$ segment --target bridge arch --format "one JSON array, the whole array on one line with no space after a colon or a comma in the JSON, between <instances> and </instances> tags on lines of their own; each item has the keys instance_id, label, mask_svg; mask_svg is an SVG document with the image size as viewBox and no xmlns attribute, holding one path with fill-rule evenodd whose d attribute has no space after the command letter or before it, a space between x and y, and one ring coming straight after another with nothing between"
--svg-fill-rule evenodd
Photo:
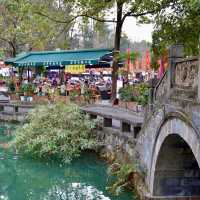
<instances>
[{"instance_id":1,"label":"bridge arch","mask_svg":"<svg viewBox=\"0 0 200 200\"><path fill-rule=\"evenodd\" d=\"M161 124L156 134L151 161L150 179L149 180L150 192L152 196L200 196L200 135L195 127L185 114L179 113L169 113L164 119Z\"/></svg>"}]
</instances>

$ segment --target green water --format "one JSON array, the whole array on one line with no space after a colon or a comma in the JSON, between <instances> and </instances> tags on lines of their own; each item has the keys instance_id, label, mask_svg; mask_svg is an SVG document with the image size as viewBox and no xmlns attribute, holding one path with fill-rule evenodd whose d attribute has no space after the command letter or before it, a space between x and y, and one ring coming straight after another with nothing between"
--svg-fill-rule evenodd
<instances>
[{"instance_id":1,"label":"green water","mask_svg":"<svg viewBox=\"0 0 200 200\"><path fill-rule=\"evenodd\" d=\"M0 200L129 200L133 199L133 194L126 192L120 196L113 196L106 191L107 180L108 178L106 174L107 167L105 163L97 158L93 153L86 153L77 160L68 165L60 166L59 163L49 163L23 158L16 154L5 149L5 144L2 148L2 144L12 139L5 125L0 124L0 141L1 145L0 150Z\"/></svg>"}]
</instances>

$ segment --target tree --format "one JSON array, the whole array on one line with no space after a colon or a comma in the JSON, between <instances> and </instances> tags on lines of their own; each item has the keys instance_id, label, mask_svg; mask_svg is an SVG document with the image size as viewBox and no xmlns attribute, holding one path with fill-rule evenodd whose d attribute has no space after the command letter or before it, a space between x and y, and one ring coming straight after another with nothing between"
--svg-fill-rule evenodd
<instances>
[{"instance_id":1,"label":"tree","mask_svg":"<svg viewBox=\"0 0 200 200\"><path fill-rule=\"evenodd\" d=\"M50 49L54 49L59 42L59 37L65 33L69 31L68 26L64 25L62 26L55 23L41 16L36 15L35 10L40 8L53 15L58 12L59 8L54 4L50 3L50 1L24 0L2 0L0 6L0 44L4 49L7 54L13 57L18 53L22 51L28 51L34 49L38 49L43 50L47 48ZM70 11L66 12L66 15L70 15Z\"/></svg>"},{"instance_id":2,"label":"tree","mask_svg":"<svg viewBox=\"0 0 200 200\"><path fill-rule=\"evenodd\" d=\"M114 53L112 77L112 100L115 100L116 96L116 92L118 72L118 65L120 48L120 44L122 29L124 22L127 17L134 17L143 21L148 21L146 15L151 15L160 13L163 10L169 7L173 6L176 0L133 0L135 1L127 0L100 0L102 1L96 0L76 0L78 1L65 0L64 2L70 3L73 5L74 9L78 14L73 16L72 18L67 20L63 19L53 18L46 13L41 12L37 12L38 14L46 17L58 23L69 23L79 18L89 18L101 22L115 23L116 27L115 29L114 46ZM115 15L114 19L107 19L107 13L110 12L113 7L117 8L114 14Z\"/></svg>"},{"instance_id":3,"label":"tree","mask_svg":"<svg viewBox=\"0 0 200 200\"><path fill-rule=\"evenodd\" d=\"M196 0L179 0L170 11L162 13L155 18L155 29L153 33L153 48L157 55L161 55L166 48L175 43L184 44L185 50L185 55L195 55L199 54L199 47L200 25L200 1Z\"/></svg>"}]
</instances>

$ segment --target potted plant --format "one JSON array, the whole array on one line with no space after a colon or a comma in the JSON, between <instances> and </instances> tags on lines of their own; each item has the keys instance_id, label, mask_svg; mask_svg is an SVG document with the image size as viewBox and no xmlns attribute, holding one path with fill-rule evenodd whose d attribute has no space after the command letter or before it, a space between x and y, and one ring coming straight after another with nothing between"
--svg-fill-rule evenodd
<instances>
[{"instance_id":1,"label":"potted plant","mask_svg":"<svg viewBox=\"0 0 200 200\"><path fill-rule=\"evenodd\" d=\"M137 91L136 91L134 86L132 85L126 85L126 86L120 89L119 91L120 101L119 105L123 107L123 108L127 108L133 110L135 106L136 94Z\"/></svg>"},{"instance_id":2,"label":"potted plant","mask_svg":"<svg viewBox=\"0 0 200 200\"><path fill-rule=\"evenodd\" d=\"M78 91L74 90L72 90L69 95L70 96L70 100L73 101L77 100L76 99L79 95Z\"/></svg>"},{"instance_id":3,"label":"potted plant","mask_svg":"<svg viewBox=\"0 0 200 200\"><path fill-rule=\"evenodd\" d=\"M142 84L132 85L127 85L120 89L119 92L120 100L121 100L119 104L120 105L131 110L142 110L142 108L148 104L149 90L148 85L144 83L140 83Z\"/></svg>"},{"instance_id":4,"label":"potted plant","mask_svg":"<svg viewBox=\"0 0 200 200\"><path fill-rule=\"evenodd\" d=\"M32 98L35 88L35 86L33 84L29 83L24 83L23 85L22 83L21 90L22 94L23 92L23 96L20 96L21 101L27 101L29 102L33 100L33 96Z\"/></svg>"},{"instance_id":5,"label":"potted plant","mask_svg":"<svg viewBox=\"0 0 200 200\"><path fill-rule=\"evenodd\" d=\"M13 93L15 90L15 84L13 80L11 80L8 84L9 91Z\"/></svg>"}]
</instances>

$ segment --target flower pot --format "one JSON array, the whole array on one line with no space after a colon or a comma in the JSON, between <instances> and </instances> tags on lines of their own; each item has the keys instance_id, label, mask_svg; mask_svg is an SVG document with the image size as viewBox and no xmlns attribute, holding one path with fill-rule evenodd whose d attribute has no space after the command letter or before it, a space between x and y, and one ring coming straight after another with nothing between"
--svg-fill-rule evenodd
<instances>
[{"instance_id":1,"label":"flower pot","mask_svg":"<svg viewBox=\"0 0 200 200\"><path fill-rule=\"evenodd\" d=\"M32 102L33 101L33 97L32 96L28 96L27 99L28 102Z\"/></svg>"},{"instance_id":2,"label":"flower pot","mask_svg":"<svg viewBox=\"0 0 200 200\"><path fill-rule=\"evenodd\" d=\"M120 108L126 108L126 102L119 100L119 104L118 104Z\"/></svg>"},{"instance_id":3,"label":"flower pot","mask_svg":"<svg viewBox=\"0 0 200 200\"><path fill-rule=\"evenodd\" d=\"M127 109L134 111L138 110L137 109L137 102L127 102Z\"/></svg>"},{"instance_id":4,"label":"flower pot","mask_svg":"<svg viewBox=\"0 0 200 200\"><path fill-rule=\"evenodd\" d=\"M143 110L143 106L141 105L137 105L137 111L140 112Z\"/></svg>"},{"instance_id":5,"label":"flower pot","mask_svg":"<svg viewBox=\"0 0 200 200\"><path fill-rule=\"evenodd\" d=\"M25 96L20 96L20 101L24 102L25 100Z\"/></svg>"}]
</instances>

